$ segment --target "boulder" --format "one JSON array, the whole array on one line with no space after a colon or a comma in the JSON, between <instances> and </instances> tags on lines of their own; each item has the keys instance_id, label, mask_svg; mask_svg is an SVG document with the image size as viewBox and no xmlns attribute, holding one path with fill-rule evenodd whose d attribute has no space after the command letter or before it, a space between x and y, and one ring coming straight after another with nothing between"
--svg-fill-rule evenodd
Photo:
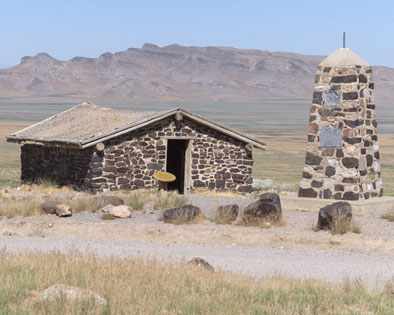
<instances>
[{"instance_id":1,"label":"boulder","mask_svg":"<svg viewBox=\"0 0 394 315\"><path fill-rule=\"evenodd\" d=\"M352 217L352 210L351 205L347 202L340 201L326 206L320 209L319 214L317 228L321 230L328 229L332 229L333 225L338 223L343 224L350 224Z\"/></svg>"},{"instance_id":2,"label":"boulder","mask_svg":"<svg viewBox=\"0 0 394 315\"><path fill-rule=\"evenodd\" d=\"M163 214L163 218L165 222L179 221L182 222L189 222L196 218L201 212L200 208L197 207L192 205L186 205L179 208L173 208L164 210Z\"/></svg>"},{"instance_id":3,"label":"boulder","mask_svg":"<svg viewBox=\"0 0 394 315\"><path fill-rule=\"evenodd\" d=\"M111 205L108 205L104 207L103 206L102 211L111 215L114 217L119 218L130 218L132 215L133 210L131 207L124 205L115 206Z\"/></svg>"},{"instance_id":4,"label":"boulder","mask_svg":"<svg viewBox=\"0 0 394 315\"><path fill-rule=\"evenodd\" d=\"M55 210L56 215L60 217L67 217L72 216L72 211L71 206L61 203L60 203L56 205Z\"/></svg>"},{"instance_id":5,"label":"boulder","mask_svg":"<svg viewBox=\"0 0 394 315\"><path fill-rule=\"evenodd\" d=\"M45 213L50 214L54 214L56 213L55 209L58 204L60 204L60 202L56 201L46 201L40 205L41 208Z\"/></svg>"},{"instance_id":6,"label":"boulder","mask_svg":"<svg viewBox=\"0 0 394 315\"><path fill-rule=\"evenodd\" d=\"M239 206L236 204L227 204L229 205L220 206L217 208L216 219L220 221L227 222L231 222L235 221L239 213Z\"/></svg>"},{"instance_id":7,"label":"boulder","mask_svg":"<svg viewBox=\"0 0 394 315\"><path fill-rule=\"evenodd\" d=\"M199 257L195 257L188 262L188 263L195 266L205 269L209 271L214 272L214 270L213 266L208 263L208 262L203 259Z\"/></svg>"},{"instance_id":8,"label":"boulder","mask_svg":"<svg viewBox=\"0 0 394 315\"><path fill-rule=\"evenodd\" d=\"M55 302L60 299L61 299L68 303L77 302L92 302L96 305L101 306L105 306L107 303L106 299L98 294L86 289L82 289L78 287L70 286L62 284L56 284L49 288L48 288L42 292L36 291L35 290L31 291L26 294L26 298L30 301L37 302L35 301L50 302Z\"/></svg>"},{"instance_id":9,"label":"boulder","mask_svg":"<svg viewBox=\"0 0 394 315\"><path fill-rule=\"evenodd\" d=\"M265 218L270 219L276 221L280 220L282 216L282 211L280 199L279 195L275 193L264 193L260 195L260 199L248 205L244 210L244 216L249 217L259 218L261 219Z\"/></svg>"}]
</instances>

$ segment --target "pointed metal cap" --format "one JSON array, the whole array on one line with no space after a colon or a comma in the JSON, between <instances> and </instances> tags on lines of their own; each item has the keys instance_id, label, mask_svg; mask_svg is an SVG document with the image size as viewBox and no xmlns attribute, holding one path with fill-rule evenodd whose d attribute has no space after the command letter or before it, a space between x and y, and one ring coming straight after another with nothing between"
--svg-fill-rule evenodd
<instances>
[{"instance_id":1,"label":"pointed metal cap","mask_svg":"<svg viewBox=\"0 0 394 315\"><path fill-rule=\"evenodd\" d=\"M356 66L356 65L363 66L369 66L369 64L349 49L347 48L341 48L336 50L326 58L319 64L319 66L328 67L335 67Z\"/></svg>"}]
</instances>

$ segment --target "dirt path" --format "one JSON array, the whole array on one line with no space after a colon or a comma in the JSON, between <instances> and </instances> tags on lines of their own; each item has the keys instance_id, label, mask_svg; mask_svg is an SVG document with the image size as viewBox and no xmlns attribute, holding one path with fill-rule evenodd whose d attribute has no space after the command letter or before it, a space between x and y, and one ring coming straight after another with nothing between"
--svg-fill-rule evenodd
<instances>
[{"instance_id":1,"label":"dirt path","mask_svg":"<svg viewBox=\"0 0 394 315\"><path fill-rule=\"evenodd\" d=\"M0 220L0 235L51 237L52 238L73 238L103 240L127 240L153 242L158 242L217 245L234 245L261 246L276 248L283 247L298 249L309 249L322 250L336 249L371 253L376 252L394 254L394 223L377 218L370 217L364 218L356 217L355 220L361 229L361 234L349 233L342 235L333 235L329 232L313 232L312 227L316 224L317 214L295 211L284 211L283 215L286 221L284 226L265 229L232 225L218 225L208 221L190 225L179 225L165 224L157 219L159 214L157 210L154 214L145 214L136 211L131 219L104 221L100 219L101 213L91 213L77 214L69 218L59 218L55 216L21 217Z\"/></svg>"}]
</instances>

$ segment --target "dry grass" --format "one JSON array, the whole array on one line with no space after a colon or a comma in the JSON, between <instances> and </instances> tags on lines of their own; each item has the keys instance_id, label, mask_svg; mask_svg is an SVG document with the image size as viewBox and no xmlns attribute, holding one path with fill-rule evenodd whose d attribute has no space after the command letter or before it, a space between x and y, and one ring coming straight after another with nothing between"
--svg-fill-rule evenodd
<instances>
[{"instance_id":1,"label":"dry grass","mask_svg":"<svg viewBox=\"0 0 394 315\"><path fill-rule=\"evenodd\" d=\"M225 212L226 211L219 212L218 208L216 211L216 213L212 221L217 224L231 224L237 219L237 215L234 215L236 214L229 211Z\"/></svg>"},{"instance_id":2,"label":"dry grass","mask_svg":"<svg viewBox=\"0 0 394 315\"><path fill-rule=\"evenodd\" d=\"M8 254L3 251L0 255L0 314L7 314L358 314L370 312L374 314L390 314L394 307L394 300L392 296L392 285L388 284L384 291L373 290L368 292L364 287L349 282L342 286L333 286L314 280L297 280L283 277L278 275L265 277L259 281L219 271L214 273L190 265L184 262L173 264L169 263L161 264L154 260L147 261L143 260L112 258L100 259L93 255L82 255L76 252L65 255L57 253L41 254ZM60 300L53 302L27 302L25 296L31 290L43 290L57 283L70 285L88 289L101 295L107 299L108 303L106 309L99 309L92 304L70 303Z\"/></svg>"},{"instance_id":3,"label":"dry grass","mask_svg":"<svg viewBox=\"0 0 394 315\"><path fill-rule=\"evenodd\" d=\"M65 187L58 189L52 186L44 187L38 185L26 186L22 186L22 191L27 192L25 199L21 200L9 199L0 204L0 216L5 216L9 218L17 216L31 216L43 214L40 208L41 203L47 200L55 200L70 205L72 209L73 213L77 213L89 211L94 212L99 210L106 205L106 203L94 201L92 195L79 193L80 195L78 199L71 199L72 194L67 194L63 197L53 197L52 193L59 192L69 192L70 190ZM142 210L144 204L150 201L154 201L155 209L164 209L183 206L190 203L186 197L175 192L164 193L151 190L139 190L137 191L125 191L118 193L109 193L106 195L114 196L118 196L123 200L125 204L130 206L135 210ZM40 198L34 194L41 194Z\"/></svg>"},{"instance_id":4,"label":"dry grass","mask_svg":"<svg viewBox=\"0 0 394 315\"><path fill-rule=\"evenodd\" d=\"M218 191L202 190L194 192L200 195L211 196L229 197L244 198L248 198L244 195L246 194L242 194L232 191Z\"/></svg>"},{"instance_id":5,"label":"dry grass","mask_svg":"<svg viewBox=\"0 0 394 315\"><path fill-rule=\"evenodd\" d=\"M381 218L387 220L391 222L394 222L394 211L391 211L381 216Z\"/></svg>"},{"instance_id":6,"label":"dry grass","mask_svg":"<svg viewBox=\"0 0 394 315\"><path fill-rule=\"evenodd\" d=\"M39 194L50 194L56 192L61 192L74 191L69 187L65 186L59 187L54 183L52 181L46 180L45 180L43 185L35 185L37 184L28 185L24 184L19 186L19 192L23 193L24 196L29 196L27 195L33 196ZM0 192L0 197L5 198L16 193L18 191L17 187L9 187L6 189L1 189ZM6 191L7 189L8 193Z\"/></svg>"},{"instance_id":7,"label":"dry grass","mask_svg":"<svg viewBox=\"0 0 394 315\"><path fill-rule=\"evenodd\" d=\"M169 191L145 190L140 190L136 191L132 191L124 192L128 194L121 197L125 200L125 203L133 208L133 210L143 210L143 206L148 202L154 201L154 209L166 209L171 208L180 207L184 205L189 204L189 200L185 196L178 193L174 191Z\"/></svg>"},{"instance_id":8,"label":"dry grass","mask_svg":"<svg viewBox=\"0 0 394 315\"><path fill-rule=\"evenodd\" d=\"M262 228L269 228L282 227L286 225L286 223L283 219L277 220L270 219L268 218L244 217L243 216L241 223L237 224L239 225L248 226L254 226Z\"/></svg>"},{"instance_id":9,"label":"dry grass","mask_svg":"<svg viewBox=\"0 0 394 315\"><path fill-rule=\"evenodd\" d=\"M359 225L352 219L352 220L337 219L333 221L333 222L330 226L329 231L334 235L342 235L347 233L350 232L354 233L359 234L361 233L361 229ZM317 225L312 227L312 231L319 232L320 230Z\"/></svg>"},{"instance_id":10,"label":"dry grass","mask_svg":"<svg viewBox=\"0 0 394 315\"><path fill-rule=\"evenodd\" d=\"M286 225L286 223L283 219L282 217L278 219L276 216L272 215L273 216L260 217L249 215L245 215L243 211L243 209L241 209L240 215L240 219L236 221L237 225L250 226L254 226L262 228L267 228L282 227Z\"/></svg>"}]
</instances>

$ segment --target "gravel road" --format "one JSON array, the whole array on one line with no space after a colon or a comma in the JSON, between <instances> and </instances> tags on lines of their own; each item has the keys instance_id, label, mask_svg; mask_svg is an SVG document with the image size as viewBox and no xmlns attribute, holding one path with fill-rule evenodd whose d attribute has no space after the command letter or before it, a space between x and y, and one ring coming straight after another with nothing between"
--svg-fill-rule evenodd
<instances>
[{"instance_id":1,"label":"gravel road","mask_svg":"<svg viewBox=\"0 0 394 315\"><path fill-rule=\"evenodd\" d=\"M333 283L341 283L347 276L351 279L361 279L370 285L383 281L391 279L394 274L393 256L389 254L364 253L335 250L305 250L285 248L268 248L252 246L210 245L164 243L133 241L123 241L49 238L31 237L16 237L0 236L0 248L4 248L10 252L39 251L45 252L55 250L66 252L73 249L95 253L100 256L156 257L162 260L173 260L190 259L196 256L204 258L216 268L254 277L260 277L278 272L281 274L303 279L308 278L314 278Z\"/></svg>"},{"instance_id":2,"label":"gravel road","mask_svg":"<svg viewBox=\"0 0 394 315\"><path fill-rule=\"evenodd\" d=\"M100 256L155 257L162 260L188 260L197 256L204 258L216 268L258 278L267 275L278 273L302 279L313 278L333 283L340 283L347 277L361 279L370 285L394 278L394 223L383 220L376 216L356 217L356 222L361 228L361 234L348 233L342 236L333 236L328 232L313 233L312 227L317 221L317 213L285 210L283 214L285 222L284 226L267 229L214 224L210 222L190 225L171 225L158 221L159 211L145 214L137 210L131 219L108 221L101 220L101 213L87 213L76 214L69 218L59 218L55 216L16 217L11 219L0 218L0 249L5 248L9 252L40 251L47 252L53 250L64 252L74 249L92 252ZM201 208L209 218L218 205L236 203L243 207L252 201L244 198L202 196L194 194L189 196L190 201Z\"/></svg>"}]
</instances>

